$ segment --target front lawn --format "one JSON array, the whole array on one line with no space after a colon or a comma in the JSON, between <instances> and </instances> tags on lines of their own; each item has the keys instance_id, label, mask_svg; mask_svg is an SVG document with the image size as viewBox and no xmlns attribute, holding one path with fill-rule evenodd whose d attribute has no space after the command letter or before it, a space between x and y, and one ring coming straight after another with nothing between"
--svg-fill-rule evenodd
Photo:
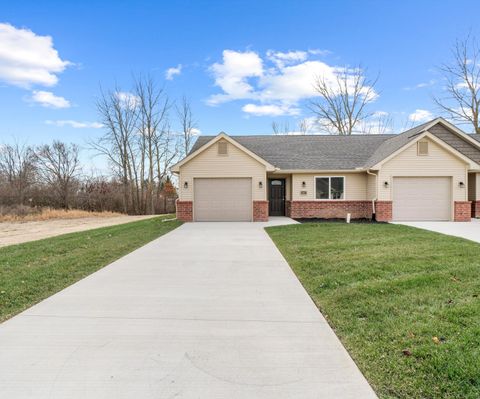
<instances>
[{"instance_id":1,"label":"front lawn","mask_svg":"<svg viewBox=\"0 0 480 399\"><path fill-rule=\"evenodd\" d=\"M16 314L79 280L139 247L179 226L182 222L174 221L161 222L165 217L159 217L135 222L64 235L32 242L0 248L0 322Z\"/></svg>"},{"instance_id":2,"label":"front lawn","mask_svg":"<svg viewBox=\"0 0 480 399\"><path fill-rule=\"evenodd\" d=\"M304 286L375 390L381 398L480 398L480 244L457 238L400 225L320 223L273 227L267 228L268 232Z\"/></svg>"}]
</instances>

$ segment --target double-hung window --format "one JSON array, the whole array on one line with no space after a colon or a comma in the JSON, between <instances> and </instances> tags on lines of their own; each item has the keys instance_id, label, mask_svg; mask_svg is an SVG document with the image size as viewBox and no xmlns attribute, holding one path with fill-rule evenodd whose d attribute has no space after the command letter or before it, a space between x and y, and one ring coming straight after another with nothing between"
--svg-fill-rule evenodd
<instances>
[{"instance_id":1,"label":"double-hung window","mask_svg":"<svg viewBox=\"0 0 480 399\"><path fill-rule=\"evenodd\" d=\"M315 177L315 199L333 200L337 200L344 199L344 177Z\"/></svg>"}]
</instances>

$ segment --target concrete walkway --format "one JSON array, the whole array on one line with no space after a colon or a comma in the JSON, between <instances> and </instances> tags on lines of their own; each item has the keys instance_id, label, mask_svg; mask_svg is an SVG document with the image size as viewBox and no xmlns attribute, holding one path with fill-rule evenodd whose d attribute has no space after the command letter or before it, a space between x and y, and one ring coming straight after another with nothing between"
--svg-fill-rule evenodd
<instances>
[{"instance_id":1,"label":"concrete walkway","mask_svg":"<svg viewBox=\"0 0 480 399\"><path fill-rule=\"evenodd\" d=\"M432 231L468 239L480 243L480 220L473 218L471 222L407 222L397 223L400 224L415 227Z\"/></svg>"},{"instance_id":2,"label":"concrete walkway","mask_svg":"<svg viewBox=\"0 0 480 399\"><path fill-rule=\"evenodd\" d=\"M263 229L266 223L189 223L141 248L0 325L0 396L9 399L27 398L90 399L196 398L205 399L261 399L376 398L374 393ZM290 222L284 218L272 220L271 224Z\"/></svg>"}]
</instances>

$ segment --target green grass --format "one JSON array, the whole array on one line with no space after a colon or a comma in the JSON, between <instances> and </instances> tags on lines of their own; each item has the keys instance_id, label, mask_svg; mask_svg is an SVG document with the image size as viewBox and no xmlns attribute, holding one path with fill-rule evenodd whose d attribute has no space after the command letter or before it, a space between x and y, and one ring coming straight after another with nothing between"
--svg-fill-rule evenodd
<instances>
[{"instance_id":1,"label":"green grass","mask_svg":"<svg viewBox=\"0 0 480 399\"><path fill-rule=\"evenodd\" d=\"M171 214L163 217L155 218L109 227L74 233L32 242L0 248L0 321L7 319L101 268L139 247L179 226L182 222L174 221L161 222Z\"/></svg>"},{"instance_id":2,"label":"green grass","mask_svg":"<svg viewBox=\"0 0 480 399\"><path fill-rule=\"evenodd\" d=\"M480 245L466 240L404 226L383 224L347 224L325 223L296 225L267 228L268 232L304 286L373 387L381 398L480 398Z\"/></svg>"}]
</instances>

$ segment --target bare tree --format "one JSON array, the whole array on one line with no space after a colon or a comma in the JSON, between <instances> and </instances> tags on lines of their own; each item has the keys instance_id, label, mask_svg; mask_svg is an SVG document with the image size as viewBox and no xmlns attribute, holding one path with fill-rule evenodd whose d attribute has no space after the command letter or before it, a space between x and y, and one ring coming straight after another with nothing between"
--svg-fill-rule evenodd
<instances>
[{"instance_id":1,"label":"bare tree","mask_svg":"<svg viewBox=\"0 0 480 399\"><path fill-rule=\"evenodd\" d=\"M347 135L354 133L356 128L364 121L368 119L372 114L367 110L367 106L376 96L375 87L378 77L371 81L366 77L367 71L358 66L354 68L343 68L336 76L333 80L328 80L323 76L317 76L314 81L314 88L320 98L310 101L309 108L316 117L319 126L332 134Z\"/></svg>"},{"instance_id":2,"label":"bare tree","mask_svg":"<svg viewBox=\"0 0 480 399\"><path fill-rule=\"evenodd\" d=\"M185 156L190 150L192 145L192 141L195 135L195 130L198 126L196 120L194 119L191 107L190 102L186 96L183 96L179 104L175 105L177 116L179 120L182 132L183 150L182 152Z\"/></svg>"},{"instance_id":3,"label":"bare tree","mask_svg":"<svg viewBox=\"0 0 480 399\"><path fill-rule=\"evenodd\" d=\"M394 128L394 122L392 117L387 113L376 114L374 113L370 119L365 121L361 125L361 134L387 134L393 132ZM407 130L406 128L402 130Z\"/></svg>"},{"instance_id":4,"label":"bare tree","mask_svg":"<svg viewBox=\"0 0 480 399\"><path fill-rule=\"evenodd\" d=\"M70 199L75 183L75 179L80 171L79 151L79 147L73 143L69 145L59 141L55 141L50 145L43 145L37 148L36 153L36 161L39 172L45 181L53 190L57 195L60 204L64 209L69 209L70 203Z\"/></svg>"},{"instance_id":5,"label":"bare tree","mask_svg":"<svg viewBox=\"0 0 480 399\"><path fill-rule=\"evenodd\" d=\"M170 105L169 99L162 88L157 88L155 83L151 77L137 79L135 85L135 95L137 96L139 104L138 109L138 134L140 138L141 162L141 180L140 184L143 192L143 182L146 178L145 203L145 213L150 214L154 213L154 200L155 170L158 170L158 164L157 152L159 148L163 146L164 134L162 127L166 122Z\"/></svg>"},{"instance_id":6,"label":"bare tree","mask_svg":"<svg viewBox=\"0 0 480 399\"><path fill-rule=\"evenodd\" d=\"M5 144L0 147L0 172L4 177L11 191L13 192L15 201L20 204L24 204L26 192L35 181L36 174L35 167L35 155L33 149L29 146L16 141L12 144Z\"/></svg>"},{"instance_id":7,"label":"bare tree","mask_svg":"<svg viewBox=\"0 0 480 399\"><path fill-rule=\"evenodd\" d=\"M312 127L308 119L301 119L297 124L293 124L293 129L288 121L279 122L273 121L272 124L272 130L275 135L287 135L291 134L304 135L309 134L312 128Z\"/></svg>"},{"instance_id":8,"label":"bare tree","mask_svg":"<svg viewBox=\"0 0 480 399\"><path fill-rule=\"evenodd\" d=\"M476 40L474 37L469 36L464 40L457 40L452 50L453 59L451 63L443 65L439 68L446 82L445 90L447 94L443 97L434 97L435 102L450 118L459 123L467 123L472 125L475 133L480 134L480 123L479 119L480 107L480 49Z\"/></svg>"},{"instance_id":9,"label":"bare tree","mask_svg":"<svg viewBox=\"0 0 480 399\"><path fill-rule=\"evenodd\" d=\"M303 135L304 135L308 134L311 128L309 121L307 119L303 119L299 121L298 125L300 134Z\"/></svg>"},{"instance_id":10,"label":"bare tree","mask_svg":"<svg viewBox=\"0 0 480 399\"><path fill-rule=\"evenodd\" d=\"M274 133L274 135L286 135L290 133L291 133L289 121L278 122L274 121L272 123L272 129Z\"/></svg>"},{"instance_id":11,"label":"bare tree","mask_svg":"<svg viewBox=\"0 0 480 399\"><path fill-rule=\"evenodd\" d=\"M158 201L163 179L168 175L168 169L179 154L179 137L174 135L170 128L169 115L171 103L167 94L163 88L157 86L152 77L140 77L134 79L134 87L131 93L126 93L116 90L107 94L103 92L97 106L100 115L105 126L105 133L100 139L90 142L90 146L100 154L107 156L111 163L117 176L122 180L124 188L124 212L150 214L155 213L155 201Z\"/></svg>"},{"instance_id":12,"label":"bare tree","mask_svg":"<svg viewBox=\"0 0 480 399\"><path fill-rule=\"evenodd\" d=\"M131 157L134 155L133 146L133 141L137 127L138 111L137 113L138 102L137 98L131 94L126 94L117 88L113 91L105 92L101 89L101 95L97 102L97 110L100 116L102 122L105 127L105 134L98 139L89 143L90 147L100 154L106 157L114 168L115 172L121 180L123 185L123 209L126 214L130 208L136 209L137 196L134 188L131 184L134 176L134 163Z\"/></svg>"}]
</instances>

